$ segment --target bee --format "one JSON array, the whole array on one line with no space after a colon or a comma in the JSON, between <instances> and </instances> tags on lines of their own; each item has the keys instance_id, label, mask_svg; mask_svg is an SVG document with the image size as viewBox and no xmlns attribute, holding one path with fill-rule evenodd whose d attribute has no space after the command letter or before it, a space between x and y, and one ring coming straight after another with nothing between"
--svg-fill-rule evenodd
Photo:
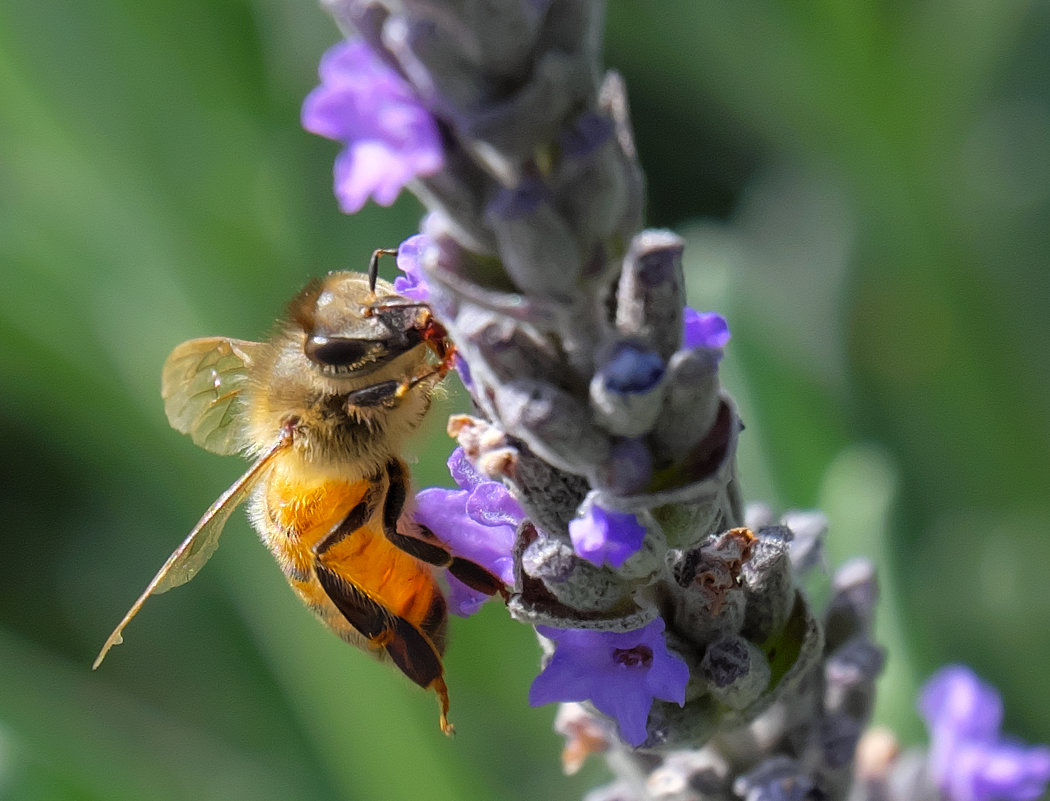
<instances>
[{"instance_id":1,"label":"bee","mask_svg":"<svg viewBox=\"0 0 1050 801\"><path fill-rule=\"evenodd\" d=\"M397 295L392 285L377 277L379 258L397 251L376 250L366 274L342 270L310 283L289 303L288 319L268 342L254 342L222 337L194 339L175 347L162 371L162 394L169 423L202 447L217 454L245 453L255 461L243 475L213 503L187 537L162 566L104 644L94 664L96 669L148 598L191 580L215 551L221 531L235 508L247 500L250 521L274 556L292 588L309 609L337 636L381 659L388 658L407 678L438 695L441 730L450 735L449 697L442 664L448 609L434 570L442 567L471 587L491 595L507 593L501 581L479 565L452 555L435 536L405 515L410 473L399 455L405 438L418 427L430 404L435 386L452 367L454 348L427 306Z\"/></svg>"}]
</instances>

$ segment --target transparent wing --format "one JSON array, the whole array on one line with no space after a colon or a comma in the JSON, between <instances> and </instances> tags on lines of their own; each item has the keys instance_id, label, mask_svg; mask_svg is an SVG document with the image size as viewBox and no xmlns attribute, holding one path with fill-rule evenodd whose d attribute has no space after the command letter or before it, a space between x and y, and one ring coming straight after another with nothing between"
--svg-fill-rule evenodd
<instances>
[{"instance_id":1,"label":"transparent wing","mask_svg":"<svg viewBox=\"0 0 1050 801\"><path fill-rule=\"evenodd\" d=\"M265 453L221 496L214 502L187 537L169 557L106 641L93 664L93 669L97 669L111 648L122 642L122 631L151 595L159 594L187 582L195 576L216 550L219 537L232 512L240 505L263 476L272 459L292 444L292 435L286 430L269 450Z\"/></svg>"},{"instance_id":2,"label":"transparent wing","mask_svg":"<svg viewBox=\"0 0 1050 801\"><path fill-rule=\"evenodd\" d=\"M168 420L176 430L190 435L196 444L212 452L224 455L235 453L248 445L237 412L237 398L248 378L249 370L263 345L259 343L218 337L189 340L176 347L166 361L162 373L162 395Z\"/></svg>"}]
</instances>

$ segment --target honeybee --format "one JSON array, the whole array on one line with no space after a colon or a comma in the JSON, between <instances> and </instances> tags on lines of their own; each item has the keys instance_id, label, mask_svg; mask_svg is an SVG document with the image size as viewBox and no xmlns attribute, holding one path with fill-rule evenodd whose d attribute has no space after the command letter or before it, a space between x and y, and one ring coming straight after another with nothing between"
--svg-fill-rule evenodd
<instances>
[{"instance_id":1,"label":"honeybee","mask_svg":"<svg viewBox=\"0 0 1050 801\"><path fill-rule=\"evenodd\" d=\"M418 427L430 404L434 388L452 366L453 348L427 306L397 295L392 285L377 276L379 258L397 251L376 250L366 273L334 272L307 285L289 304L288 320L267 343L216 337L188 340L174 349L163 367L162 394L169 423L204 448L218 454L246 453L255 462L211 507L156 574L104 644L94 664L96 669L148 597L190 581L215 551L221 531L235 508L247 499L250 520L301 600L325 625L348 642L380 658L389 658L408 678L439 697L441 730L450 735L449 698L442 663L447 620L446 602L434 572L441 566L470 586L491 595L507 593L500 580L480 566L451 554L431 533L403 517L409 490L409 471L399 455L404 438Z\"/></svg>"}]
</instances>

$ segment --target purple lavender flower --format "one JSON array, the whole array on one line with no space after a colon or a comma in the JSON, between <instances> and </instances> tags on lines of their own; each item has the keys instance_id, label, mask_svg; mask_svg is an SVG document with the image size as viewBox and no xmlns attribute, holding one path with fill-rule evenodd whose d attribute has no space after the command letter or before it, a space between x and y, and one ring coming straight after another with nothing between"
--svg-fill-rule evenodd
<instances>
[{"instance_id":1,"label":"purple lavender flower","mask_svg":"<svg viewBox=\"0 0 1050 801\"><path fill-rule=\"evenodd\" d=\"M714 348L722 348L727 344L730 338L730 332L726 320L716 312L699 312L689 307L685 307L683 323L683 348L690 349L699 347Z\"/></svg>"},{"instance_id":2,"label":"purple lavender flower","mask_svg":"<svg viewBox=\"0 0 1050 801\"><path fill-rule=\"evenodd\" d=\"M334 190L342 210L349 214L358 211L371 195L379 205L391 205L404 186L418 176L432 175L443 166L443 157L439 132L433 119L406 82L362 40L340 42L322 56L319 69L321 84L308 95L303 104L301 118L305 130L345 143L346 147L337 157L334 168Z\"/></svg>"},{"instance_id":3,"label":"purple lavender flower","mask_svg":"<svg viewBox=\"0 0 1050 801\"><path fill-rule=\"evenodd\" d=\"M570 521L568 528L573 547L578 556L598 566L607 563L617 569L640 548L645 536L645 529L634 514L607 510L595 503L590 503L583 517Z\"/></svg>"},{"instance_id":4,"label":"purple lavender flower","mask_svg":"<svg viewBox=\"0 0 1050 801\"><path fill-rule=\"evenodd\" d=\"M461 448L455 448L448 461L449 471L461 490L427 488L416 494L415 520L433 532L454 554L479 564L501 578L505 584L513 584L513 561L511 553L518 524L526 516L519 504L502 484L485 479L469 462ZM489 597L468 587L450 575L448 579L450 590L449 604L455 613L465 617L475 613Z\"/></svg>"},{"instance_id":5,"label":"purple lavender flower","mask_svg":"<svg viewBox=\"0 0 1050 801\"><path fill-rule=\"evenodd\" d=\"M430 239L423 234L416 234L401 243L398 249L396 260L397 266L404 274L395 278L393 285L398 294L416 301L425 302L429 299L429 291L423 271L421 262L423 250L430 245Z\"/></svg>"},{"instance_id":6,"label":"purple lavender flower","mask_svg":"<svg viewBox=\"0 0 1050 801\"><path fill-rule=\"evenodd\" d=\"M536 706L554 702L591 700L595 708L617 721L621 738L632 746L640 746L648 737L646 724L653 700L657 698L684 705L689 672L685 663L667 650L663 635L665 624L660 617L642 628L626 632L615 632L537 627L539 633L557 644L555 653L530 687L529 704Z\"/></svg>"},{"instance_id":7,"label":"purple lavender flower","mask_svg":"<svg viewBox=\"0 0 1050 801\"><path fill-rule=\"evenodd\" d=\"M1050 779L1050 749L1046 746L1027 746L999 734L1003 712L1001 699L994 687L985 684L967 667L957 665L943 668L926 683L920 694L919 709L927 723L931 737L929 760L931 778L950 801L1026 801L1040 797Z\"/></svg>"}]
</instances>

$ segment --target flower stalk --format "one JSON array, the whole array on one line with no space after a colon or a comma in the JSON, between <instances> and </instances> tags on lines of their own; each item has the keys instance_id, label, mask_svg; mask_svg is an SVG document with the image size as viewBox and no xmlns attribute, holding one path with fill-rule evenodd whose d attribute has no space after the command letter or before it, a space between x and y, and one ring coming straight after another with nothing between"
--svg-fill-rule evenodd
<instances>
[{"instance_id":1,"label":"flower stalk","mask_svg":"<svg viewBox=\"0 0 1050 801\"><path fill-rule=\"evenodd\" d=\"M306 128L347 143L336 169L336 193L349 211L369 197L389 204L392 186L411 188L429 209L419 235L400 247L398 291L429 304L457 347L460 372L476 409L449 422L460 447L449 462L459 489L420 492L417 518L455 551L513 582L510 616L538 629L545 662L529 696L534 703L564 702L556 726L566 736L565 767L574 770L589 753L604 752L617 778L589 799L842 799L851 786L855 747L867 723L884 655L871 639L876 586L871 564L857 560L834 573L832 599L824 611L813 610L797 579L816 564L826 526L821 515L795 513L778 520L760 510L746 511L736 479L735 450L743 426L717 375L729 329L719 314L686 309L681 239L669 231L643 230L644 179L637 161L623 80L601 66L603 4L597 0L500 0L478 4L430 0L324 0L350 40L322 64L322 84L303 107ZM467 615L483 600L454 585L453 607ZM378 176L365 157L372 152L398 166Z\"/></svg>"},{"instance_id":2,"label":"flower stalk","mask_svg":"<svg viewBox=\"0 0 1050 801\"><path fill-rule=\"evenodd\" d=\"M729 329L719 315L686 309L681 240L669 231L642 230L643 177L635 155L623 81L600 67L602 3L585 0L542 2L504 1L476 8L466 3L330 1L329 9L353 41L326 59L321 85L303 109L306 127L348 142L336 172L337 195L358 201L364 193L388 203L389 186L361 165L358 152L406 153L398 180L413 189L429 208L421 234L400 249L401 291L428 302L456 344L476 412L452 422L462 450L451 463L460 490L421 492L417 517L454 548L514 580L510 615L537 628L548 656L530 695L533 703L582 702L577 714L594 717L590 730L637 797L658 797L675 772L718 765L705 798L728 797L741 782L757 787L790 774L837 793L864 720L842 715L830 689L824 627L794 582L790 526L768 520L747 524L735 477L735 447L742 425L717 376ZM434 121L443 153L441 170L432 169L429 134L413 149L421 108ZM867 642L870 614L854 615L853 635ZM502 565L477 546L509 543ZM342 120L331 111L349 91L353 99ZM390 100L371 110L361 106L386 92ZM467 612L478 598L452 603ZM362 67L363 46L376 58Z\"/></svg>"}]
</instances>

